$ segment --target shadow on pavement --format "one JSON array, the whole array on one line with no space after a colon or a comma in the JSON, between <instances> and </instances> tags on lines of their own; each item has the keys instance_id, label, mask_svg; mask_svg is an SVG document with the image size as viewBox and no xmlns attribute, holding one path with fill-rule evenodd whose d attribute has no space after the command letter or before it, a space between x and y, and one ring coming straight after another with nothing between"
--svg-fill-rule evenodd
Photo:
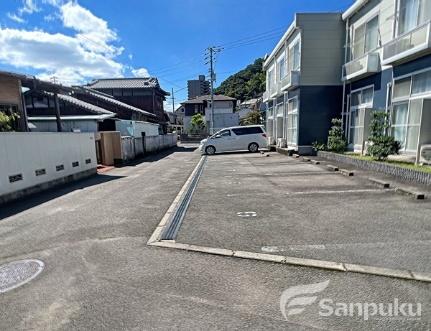
<instances>
[{"instance_id":1,"label":"shadow on pavement","mask_svg":"<svg viewBox=\"0 0 431 331\"><path fill-rule=\"evenodd\" d=\"M197 149L197 145L192 145L186 146L183 145L179 146L164 150L160 152L151 154L145 156L129 162L123 165L124 166L136 166L143 163L150 162L156 162L174 153L185 152L193 152Z\"/></svg>"},{"instance_id":2,"label":"shadow on pavement","mask_svg":"<svg viewBox=\"0 0 431 331\"><path fill-rule=\"evenodd\" d=\"M99 174L94 176L90 177L71 183L61 185L42 192L35 193L4 205L0 206L0 221L5 218L12 216L28 209L44 203L72 192L74 191L119 179L125 176L116 176L104 174Z\"/></svg>"}]
</instances>

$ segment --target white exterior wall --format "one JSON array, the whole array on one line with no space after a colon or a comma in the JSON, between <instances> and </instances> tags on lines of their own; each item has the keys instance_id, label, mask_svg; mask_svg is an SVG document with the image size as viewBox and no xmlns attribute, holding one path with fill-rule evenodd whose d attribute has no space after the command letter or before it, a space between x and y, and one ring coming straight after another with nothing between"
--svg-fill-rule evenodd
<instances>
[{"instance_id":1,"label":"white exterior wall","mask_svg":"<svg viewBox=\"0 0 431 331\"><path fill-rule=\"evenodd\" d=\"M88 133L0 133L0 196L6 194L11 193L44 183L81 172L88 170L95 169L97 165L94 134ZM22 174L23 179L12 183L9 180L9 176L12 176ZM40 169L45 169L47 174L36 176L35 171ZM57 165L64 165L64 170L60 171L56 171ZM79 162L79 166L72 168L72 162ZM91 163L85 164L87 159L91 159Z\"/></svg>"},{"instance_id":2,"label":"white exterior wall","mask_svg":"<svg viewBox=\"0 0 431 331\"><path fill-rule=\"evenodd\" d=\"M214 115L217 114L232 114L233 112L233 102L231 101L215 101L214 104ZM211 108L206 106L205 111L205 117L206 121L210 121L211 117Z\"/></svg>"},{"instance_id":3,"label":"white exterior wall","mask_svg":"<svg viewBox=\"0 0 431 331\"><path fill-rule=\"evenodd\" d=\"M159 125L154 123L138 121L119 120L115 122L116 124L116 130L120 132L122 136L126 136L141 137L143 131L148 136L153 136L159 134Z\"/></svg>"},{"instance_id":4,"label":"white exterior wall","mask_svg":"<svg viewBox=\"0 0 431 331\"><path fill-rule=\"evenodd\" d=\"M80 130L80 132L98 132L98 125L96 120L61 120L61 124L63 132L73 132L73 130ZM32 120L28 121L36 126L36 128L30 130L33 132L57 132L57 124L55 120L50 121L42 120Z\"/></svg>"},{"instance_id":5,"label":"white exterior wall","mask_svg":"<svg viewBox=\"0 0 431 331\"><path fill-rule=\"evenodd\" d=\"M342 68L344 57L345 27L340 14L297 14L296 21L301 30L301 69L300 84L308 86L328 86L341 85Z\"/></svg>"}]
</instances>

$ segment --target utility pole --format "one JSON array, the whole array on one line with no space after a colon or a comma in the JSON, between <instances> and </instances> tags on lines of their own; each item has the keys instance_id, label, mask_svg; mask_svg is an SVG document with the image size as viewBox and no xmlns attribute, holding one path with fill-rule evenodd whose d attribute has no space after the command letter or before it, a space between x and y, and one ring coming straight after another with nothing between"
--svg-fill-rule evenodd
<instances>
[{"instance_id":1,"label":"utility pole","mask_svg":"<svg viewBox=\"0 0 431 331\"><path fill-rule=\"evenodd\" d=\"M210 134L213 134L214 128L214 91L213 93L214 87L214 83L216 79L216 74L215 76L214 70L215 54L221 51L222 49L223 48L212 46L207 48L207 52L206 57L207 62L204 64L209 64L210 66L210 71L209 69L210 77L211 100L210 127Z\"/></svg>"},{"instance_id":2,"label":"utility pole","mask_svg":"<svg viewBox=\"0 0 431 331\"><path fill-rule=\"evenodd\" d=\"M175 99L174 94L174 90L172 87L171 92L172 98L171 96L172 104L172 110L174 114L175 112Z\"/></svg>"}]
</instances>

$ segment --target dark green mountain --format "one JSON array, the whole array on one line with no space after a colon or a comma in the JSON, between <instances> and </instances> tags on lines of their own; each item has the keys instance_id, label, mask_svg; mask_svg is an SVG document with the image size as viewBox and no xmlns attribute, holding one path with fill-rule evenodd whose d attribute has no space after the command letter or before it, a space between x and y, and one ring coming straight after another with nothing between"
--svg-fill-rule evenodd
<instances>
[{"instance_id":1,"label":"dark green mountain","mask_svg":"<svg viewBox=\"0 0 431 331\"><path fill-rule=\"evenodd\" d=\"M262 96L262 95L265 90L265 74L262 69L263 59L259 58L254 61L254 63L249 65L244 69L229 77L224 81L223 81L219 87L215 89L215 93L229 96L242 101Z\"/></svg>"}]
</instances>

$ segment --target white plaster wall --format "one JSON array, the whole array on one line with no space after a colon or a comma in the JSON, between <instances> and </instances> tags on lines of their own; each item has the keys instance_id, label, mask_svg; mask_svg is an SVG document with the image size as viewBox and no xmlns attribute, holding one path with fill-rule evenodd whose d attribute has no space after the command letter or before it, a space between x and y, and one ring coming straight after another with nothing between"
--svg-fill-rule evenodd
<instances>
[{"instance_id":1,"label":"white plaster wall","mask_svg":"<svg viewBox=\"0 0 431 331\"><path fill-rule=\"evenodd\" d=\"M93 133L67 133L34 132L30 133L0 133L0 195L10 193L74 174L84 171L96 168L97 164L95 148L95 141ZM9 176L17 175L22 173L23 179L10 184ZM34 172L39 169L45 169L46 174L38 176ZM64 170L58 172L55 168L59 165L64 165ZM75 167L71 166L73 162L79 162L79 166ZM91 159L91 163L85 164L87 159Z\"/></svg>"}]
</instances>

